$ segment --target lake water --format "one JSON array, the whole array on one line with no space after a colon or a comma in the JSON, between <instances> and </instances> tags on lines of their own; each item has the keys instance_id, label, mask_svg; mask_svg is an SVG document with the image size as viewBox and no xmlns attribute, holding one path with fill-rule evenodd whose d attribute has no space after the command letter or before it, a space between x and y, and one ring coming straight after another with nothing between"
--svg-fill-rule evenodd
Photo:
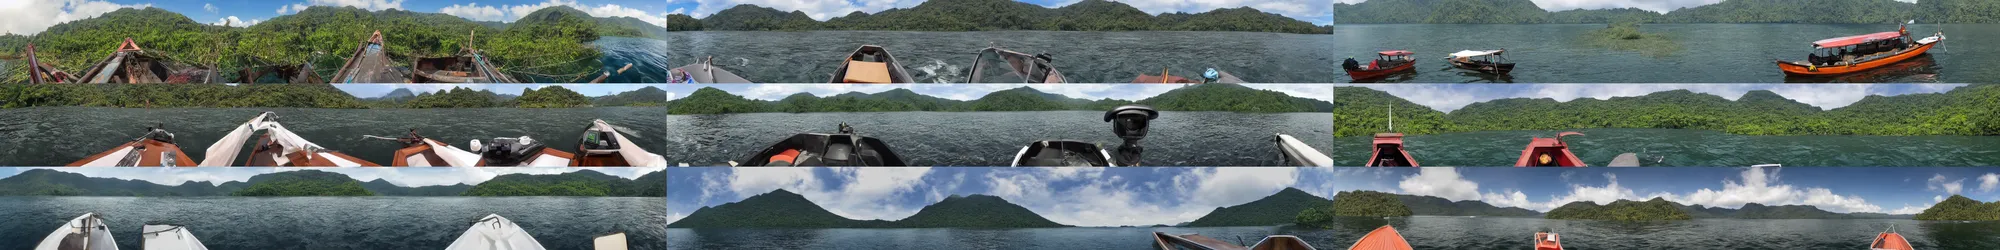
<instances>
[{"instance_id":1,"label":"lake water","mask_svg":"<svg viewBox=\"0 0 2000 250\"><path fill-rule=\"evenodd\" d=\"M1102 119L1102 111L1041 111L1037 112L902 112L880 113L768 113L709 115L675 115L666 117L665 151L655 151L676 162L690 162L696 165L719 165L731 160L739 160L791 135L807 132L834 133L838 123L849 123L860 134L881 139L908 163L915 165L976 166L1007 166L1021 147L1038 140L1066 139L1093 142L1108 149L1122 142ZM1330 114L1324 113L1288 113L1266 114L1219 112L1161 112L1159 118L1152 121L1149 136L1140 143L1146 148L1142 164L1156 166L1269 166L1281 164L1278 158L1280 153L1271 138L1277 133L1290 134L1322 151L1332 145Z\"/></svg>"},{"instance_id":2,"label":"lake water","mask_svg":"<svg viewBox=\"0 0 2000 250\"><path fill-rule=\"evenodd\" d=\"M1163 68L1171 69L1174 75L1191 76L1205 68L1217 68L1250 82L1273 83L1303 83L1326 82L1339 74L1339 56L1333 50L1341 41L1329 35L1235 32L1088 32L1040 31L948 32L865 31L756 32L748 31L671 32L666 39L674 49L669 57L675 66L695 63L697 58L713 57L715 64L755 82L780 83L822 83L827 81L842 59L862 44L881 45L898 59L919 82L963 82L964 72L977 57L977 51L993 45L1028 54L1050 53L1055 66L1074 82L1107 83L1126 83L1141 74L1159 75Z\"/></svg>"},{"instance_id":3,"label":"lake water","mask_svg":"<svg viewBox=\"0 0 2000 250\"><path fill-rule=\"evenodd\" d=\"M544 109L490 108L462 109L413 109L181 108L149 109L82 107L40 107L0 111L0 166L61 166L122 144L144 134L146 127L162 124L177 136L176 140L183 151L199 162L206 149L235 127L265 111L277 112L279 122L306 139L327 148L380 164L389 164L399 143L362 137L368 135L398 137L415 128L421 135L460 147L475 139L486 141L496 137L530 136L553 148L574 152L577 141L592 119L602 119L615 126L637 145L657 153L665 143L658 135L664 134L661 124L666 109L654 107L623 107ZM253 138L245 144L254 144L257 139Z\"/></svg>"},{"instance_id":4,"label":"lake water","mask_svg":"<svg viewBox=\"0 0 2000 250\"><path fill-rule=\"evenodd\" d=\"M1785 166L1829 166L1852 167L1887 166L2000 166L2000 138L1975 136L1745 136L1705 130L1653 129L1580 129L1586 135L1563 137L1572 152L1591 166L1603 166L1618 154L1630 152L1640 154L1645 166L1748 166L1758 164L1781 164ZM1423 166L1512 166L1532 136L1548 137L1562 131L1482 131L1405 137L1405 147ZM1341 137L1329 154L1339 166L1360 166L1370 154L1370 137Z\"/></svg>"},{"instance_id":5,"label":"lake water","mask_svg":"<svg viewBox=\"0 0 2000 250\"><path fill-rule=\"evenodd\" d=\"M1330 51L1340 58L1373 59L1375 51L1401 49L1417 53L1417 73L1407 78L1390 81L1430 83L1483 82L1502 80L1464 74L1447 66L1441 58L1450 53L1463 50L1506 49L1508 58L1519 64L1511 74L1512 82L1579 83L1680 83L1821 82L1963 83L2000 81L2000 71L1987 70L2000 66L2000 61L1989 60L2000 53L2000 24L1912 25L1909 30L1913 34L1929 34L1942 30L1948 39L1927 58L1895 70L1831 79L1786 78L1774 65L1773 59L1801 60L1812 51L1810 43L1819 39L1897 30L1895 24L1651 24L1642 26L1641 31L1666 35L1678 43L1681 48L1678 52L1656 57L1633 51L1614 50L1591 45L1583 36L1606 26L1602 24L1479 25L1395 24L1391 25L1337 25L1332 36L1324 38L1338 41L1320 49ZM1329 82L1348 82L1344 73Z\"/></svg>"},{"instance_id":6,"label":"lake water","mask_svg":"<svg viewBox=\"0 0 2000 250\"><path fill-rule=\"evenodd\" d=\"M657 39L645 38L605 37L593 42L604 54L602 71L615 73L604 82L607 83L661 83L667 81L668 70L679 65L669 65L667 58L669 47L665 41ZM628 63L633 64L632 68L622 74L615 72ZM582 81L588 81L596 76L592 75Z\"/></svg>"},{"instance_id":7,"label":"lake water","mask_svg":"<svg viewBox=\"0 0 2000 250\"><path fill-rule=\"evenodd\" d=\"M1865 249L1876 234L1892 225L1918 249L1993 249L2000 248L2000 222L1930 222L1911 220L1739 220L1705 219L1688 221L1639 223L1511 218L1411 217L1384 219L1362 218L1345 220L1331 229L1312 229L1281 226L1258 227L1160 228L936 229L666 229L667 247L673 249L1150 249L1151 232L1179 234L1196 233L1223 240L1251 245L1266 235L1279 234L1296 235L1319 249L1343 249L1373 229L1385 224L1393 225L1415 249L1532 249L1532 236L1538 230L1551 230L1560 234L1567 249Z\"/></svg>"},{"instance_id":8,"label":"lake water","mask_svg":"<svg viewBox=\"0 0 2000 250\"><path fill-rule=\"evenodd\" d=\"M211 249L442 249L464 232L477 219L488 214L498 214L513 221L549 249L589 249L594 236L623 231L634 249L662 249L666 220L664 198L509 197L505 198L441 197L300 197L278 198L216 197L182 198L105 197L0 197L0 232L0 249L29 249L68 220L90 211L103 215L121 249L141 249L141 227L148 223L182 224Z\"/></svg>"}]
</instances>

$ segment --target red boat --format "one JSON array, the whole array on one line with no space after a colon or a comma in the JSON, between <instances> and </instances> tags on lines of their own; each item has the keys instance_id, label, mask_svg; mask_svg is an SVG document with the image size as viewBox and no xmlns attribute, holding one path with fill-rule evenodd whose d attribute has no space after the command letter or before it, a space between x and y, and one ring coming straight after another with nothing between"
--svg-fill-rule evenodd
<instances>
[{"instance_id":1,"label":"red boat","mask_svg":"<svg viewBox=\"0 0 2000 250\"><path fill-rule=\"evenodd\" d=\"M1576 135L1584 135L1577 132L1561 132L1554 138L1532 138L1531 142L1522 152L1517 162L1516 167L1546 166L1559 167L1583 167L1587 166L1567 148L1567 144L1560 140L1561 136Z\"/></svg>"},{"instance_id":2,"label":"red boat","mask_svg":"<svg viewBox=\"0 0 2000 250\"><path fill-rule=\"evenodd\" d=\"M1871 244L1869 249L1886 250L1914 250L1914 247L1902 236L1894 231L1893 225L1889 230L1878 234Z\"/></svg>"},{"instance_id":3,"label":"red boat","mask_svg":"<svg viewBox=\"0 0 2000 250\"><path fill-rule=\"evenodd\" d=\"M1366 65L1361 65L1352 58L1347 59L1342 66L1353 80L1361 80L1378 78L1401 72L1410 71L1414 70L1414 60L1412 52L1404 50L1378 51L1378 58L1370 62Z\"/></svg>"},{"instance_id":4,"label":"red boat","mask_svg":"<svg viewBox=\"0 0 2000 250\"><path fill-rule=\"evenodd\" d=\"M1538 250L1564 250L1563 249L1556 233L1542 232L1537 232L1535 235L1535 249Z\"/></svg>"},{"instance_id":5,"label":"red boat","mask_svg":"<svg viewBox=\"0 0 2000 250\"><path fill-rule=\"evenodd\" d=\"M1365 166L1370 167L1415 167L1419 166L1418 164L1403 147L1402 133L1378 133L1374 135L1372 143L1374 150Z\"/></svg>"},{"instance_id":6,"label":"red boat","mask_svg":"<svg viewBox=\"0 0 2000 250\"><path fill-rule=\"evenodd\" d=\"M1899 31L1883 32L1861 35L1823 39L1813 43L1815 51L1804 61L1791 61L1777 60L1776 65L1789 76L1829 76L1853 73L1879 68L1914 58L1925 53L1945 38L1940 31L1933 36L1914 40L1910 38L1906 28L1899 28Z\"/></svg>"}]
</instances>

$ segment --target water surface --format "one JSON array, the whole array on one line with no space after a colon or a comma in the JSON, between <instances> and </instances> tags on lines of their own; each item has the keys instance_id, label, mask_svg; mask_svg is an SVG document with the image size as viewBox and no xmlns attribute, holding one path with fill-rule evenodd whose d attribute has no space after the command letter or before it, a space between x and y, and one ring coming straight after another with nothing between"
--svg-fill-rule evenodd
<instances>
[{"instance_id":1,"label":"water surface","mask_svg":"<svg viewBox=\"0 0 2000 250\"><path fill-rule=\"evenodd\" d=\"M1620 153L1639 153L1643 166L1747 166L1759 164L1780 164L1784 166L1843 167L1902 166L2000 166L2000 138L1989 136L1757 136L1737 135L1707 130L1665 129L1580 129L1584 136L1570 136L1562 138L1580 159L1593 166L1603 166ZM1405 146L1422 166L1513 166L1532 137L1550 137L1561 131L1527 131L1489 131L1405 136ZM1371 137L1339 137L1333 151L1327 152L1339 166L1362 166L1370 152Z\"/></svg>"},{"instance_id":2,"label":"water surface","mask_svg":"<svg viewBox=\"0 0 2000 250\"><path fill-rule=\"evenodd\" d=\"M976 58L980 49L996 46L1028 54L1049 53L1053 58L1053 64L1073 82L1102 83L1127 83L1140 74L1158 75L1165 68L1180 76L1195 76L1207 67L1229 72L1245 81L1267 83L1301 83L1324 82L1340 73L1336 56L1331 49L1340 41L1328 35L1239 32L1119 32L1043 31L937 32L893 31L816 31L804 32L700 31L669 33L666 40L675 49L669 57L675 66L695 63L697 58L713 57L715 64L757 83L822 83L827 81L843 59L861 45L879 45L888 50L920 82L963 82L967 76L963 73Z\"/></svg>"}]
</instances>

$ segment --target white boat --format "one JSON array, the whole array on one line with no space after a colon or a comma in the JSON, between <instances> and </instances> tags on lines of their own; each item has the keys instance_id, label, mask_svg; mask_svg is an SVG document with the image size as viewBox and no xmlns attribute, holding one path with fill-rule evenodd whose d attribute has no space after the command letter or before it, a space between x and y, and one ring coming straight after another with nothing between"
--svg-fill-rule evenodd
<instances>
[{"instance_id":1,"label":"white boat","mask_svg":"<svg viewBox=\"0 0 2000 250\"><path fill-rule=\"evenodd\" d=\"M189 230L184 227L177 225L144 225L142 229L143 245L143 249L150 250L208 250Z\"/></svg>"},{"instance_id":2,"label":"white boat","mask_svg":"<svg viewBox=\"0 0 2000 250\"><path fill-rule=\"evenodd\" d=\"M276 121L274 112L264 112L237 127L214 144L208 147L200 166L234 166L236 158L252 135L259 131L265 132L242 166L297 166L342 167L377 166L381 165L328 149L311 142L292 132Z\"/></svg>"},{"instance_id":3,"label":"white boat","mask_svg":"<svg viewBox=\"0 0 2000 250\"><path fill-rule=\"evenodd\" d=\"M630 140L613 126L601 120L593 120L578 143L579 147L575 166L591 167L604 166L666 167L667 163L663 156L646 151L638 145Z\"/></svg>"},{"instance_id":4,"label":"white boat","mask_svg":"<svg viewBox=\"0 0 2000 250\"><path fill-rule=\"evenodd\" d=\"M108 228L102 220L95 213L88 213L73 219L56 229L35 246L34 250L118 250L117 245Z\"/></svg>"},{"instance_id":5,"label":"white boat","mask_svg":"<svg viewBox=\"0 0 2000 250\"><path fill-rule=\"evenodd\" d=\"M1306 166L1329 167L1333 165L1332 159L1325 154L1313 148L1309 145L1301 141L1290 135L1282 134L1276 134L1274 141L1281 150L1287 164L1298 166Z\"/></svg>"},{"instance_id":6,"label":"white boat","mask_svg":"<svg viewBox=\"0 0 2000 250\"><path fill-rule=\"evenodd\" d=\"M593 238L593 250L629 250L626 235L622 232L615 233Z\"/></svg>"},{"instance_id":7,"label":"white boat","mask_svg":"<svg viewBox=\"0 0 2000 250\"><path fill-rule=\"evenodd\" d=\"M1117 166L1109 153L1096 145L1091 143L1071 140L1046 140L1034 142L1020 149L1010 166L1018 167L1027 166Z\"/></svg>"},{"instance_id":8,"label":"white boat","mask_svg":"<svg viewBox=\"0 0 2000 250\"><path fill-rule=\"evenodd\" d=\"M489 214L475 223L459 237L450 244L445 250L541 250L546 249L528 233L523 230L517 225L509 220L496 214Z\"/></svg>"}]
</instances>

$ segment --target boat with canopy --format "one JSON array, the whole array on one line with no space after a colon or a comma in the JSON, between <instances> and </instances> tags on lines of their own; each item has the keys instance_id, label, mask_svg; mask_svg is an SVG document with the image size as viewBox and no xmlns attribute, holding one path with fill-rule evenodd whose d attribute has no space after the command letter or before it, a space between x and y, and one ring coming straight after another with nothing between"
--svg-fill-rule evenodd
<instances>
[{"instance_id":1,"label":"boat with canopy","mask_svg":"<svg viewBox=\"0 0 2000 250\"><path fill-rule=\"evenodd\" d=\"M1497 75L1508 75L1515 67L1515 63L1509 62L1504 55L1505 49L1500 50L1464 50L1450 54L1446 59L1453 66L1461 69L1470 70L1481 73Z\"/></svg>"},{"instance_id":2,"label":"boat with canopy","mask_svg":"<svg viewBox=\"0 0 2000 250\"><path fill-rule=\"evenodd\" d=\"M1901 26L1898 31L1892 31L1824 39L1813 42L1814 51L1803 61L1775 60L1778 67L1789 76L1834 76L1866 71L1887 66L1915 58L1922 55L1945 39L1941 31L1931 36L1918 39L1914 39L1910 37L1906 26Z\"/></svg>"},{"instance_id":3,"label":"boat with canopy","mask_svg":"<svg viewBox=\"0 0 2000 250\"><path fill-rule=\"evenodd\" d=\"M1370 61L1365 65L1360 64L1356 59L1349 58L1344 61L1342 66L1352 80L1366 80L1379 78L1394 74L1406 72L1414 72L1414 53L1406 50L1390 50L1377 52L1378 58Z\"/></svg>"}]
</instances>

